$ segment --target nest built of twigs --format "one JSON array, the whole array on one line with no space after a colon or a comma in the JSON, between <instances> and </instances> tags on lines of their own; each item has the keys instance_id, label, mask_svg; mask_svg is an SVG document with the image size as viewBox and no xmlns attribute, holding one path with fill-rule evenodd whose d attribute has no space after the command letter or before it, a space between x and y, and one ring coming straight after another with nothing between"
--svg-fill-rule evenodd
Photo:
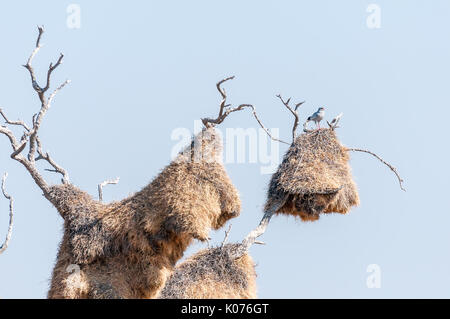
<instances>
[{"instance_id":1,"label":"nest built of twigs","mask_svg":"<svg viewBox=\"0 0 450 319\"><path fill-rule=\"evenodd\" d=\"M297 137L291 145L277 171L272 177L269 185L268 196L265 211L270 210L274 205L278 205L276 213L298 216L305 221L316 221L322 213L347 213L351 207L359 204L359 197L355 183L352 178L347 149L341 145L333 129L322 129L305 133Z\"/></svg>"},{"instance_id":2,"label":"nest built of twigs","mask_svg":"<svg viewBox=\"0 0 450 319\"><path fill-rule=\"evenodd\" d=\"M200 251L178 265L173 273L168 279L159 296L160 299L192 299L213 298L217 299L228 298L236 299L249 298L256 298L256 278L255 265L251 257L246 253L236 259L241 244L228 244L221 247L217 247L205 249Z\"/></svg>"}]
</instances>

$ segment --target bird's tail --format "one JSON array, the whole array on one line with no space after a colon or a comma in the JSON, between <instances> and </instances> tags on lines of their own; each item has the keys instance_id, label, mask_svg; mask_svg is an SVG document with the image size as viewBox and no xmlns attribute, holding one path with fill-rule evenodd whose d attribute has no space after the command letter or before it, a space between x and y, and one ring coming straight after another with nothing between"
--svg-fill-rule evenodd
<instances>
[{"instance_id":1,"label":"bird's tail","mask_svg":"<svg viewBox=\"0 0 450 319\"><path fill-rule=\"evenodd\" d=\"M311 121L311 116L307 118L307 121Z\"/></svg>"}]
</instances>

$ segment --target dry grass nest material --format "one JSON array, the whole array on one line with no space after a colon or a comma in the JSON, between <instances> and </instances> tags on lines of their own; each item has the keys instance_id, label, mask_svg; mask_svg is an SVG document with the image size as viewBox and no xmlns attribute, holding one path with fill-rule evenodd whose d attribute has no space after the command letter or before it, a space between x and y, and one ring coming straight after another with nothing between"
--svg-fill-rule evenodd
<instances>
[{"instance_id":1,"label":"dry grass nest material","mask_svg":"<svg viewBox=\"0 0 450 319\"><path fill-rule=\"evenodd\" d=\"M162 299L230 298L256 298L256 278L255 265L251 257L247 253L238 258L235 257L240 244L228 244L221 247L215 247L202 250L176 266L174 273L168 279L159 296Z\"/></svg>"},{"instance_id":2,"label":"dry grass nest material","mask_svg":"<svg viewBox=\"0 0 450 319\"><path fill-rule=\"evenodd\" d=\"M291 215L298 216L303 220L313 221L318 219L321 213L347 213L351 207L359 204L359 198L355 182L353 181L349 164L349 158L346 148L341 145L333 129L322 129L316 131L302 134L296 138L286 153L282 162L270 181L266 206L266 211L277 205L276 212Z\"/></svg>"}]
</instances>

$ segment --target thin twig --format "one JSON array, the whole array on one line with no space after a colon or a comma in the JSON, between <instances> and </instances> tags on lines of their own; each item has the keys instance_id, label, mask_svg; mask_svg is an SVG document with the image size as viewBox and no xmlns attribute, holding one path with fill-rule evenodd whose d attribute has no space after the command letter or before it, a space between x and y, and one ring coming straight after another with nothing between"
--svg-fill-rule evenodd
<instances>
[{"instance_id":1,"label":"thin twig","mask_svg":"<svg viewBox=\"0 0 450 319\"><path fill-rule=\"evenodd\" d=\"M220 81L216 84L217 89L221 95L222 99L220 105L219 113L217 118L213 119L209 118L203 118L202 121L205 127L209 127L213 125L222 123L229 114L234 112L239 111L245 108L252 108L252 113L256 120L260 126L272 140L287 144L290 144L274 137L273 137L269 131L263 124L257 115L256 110L254 106L250 104L242 104L237 107L233 108L229 108L231 104L226 104L227 95L226 94L225 89L220 86L225 82L231 80L235 78L235 76L231 76L224 79Z\"/></svg>"},{"instance_id":2,"label":"thin twig","mask_svg":"<svg viewBox=\"0 0 450 319\"><path fill-rule=\"evenodd\" d=\"M327 121L327 123L330 129L333 130L337 128L339 128L338 124L343 115L343 113L341 113L335 117L331 122L331 123Z\"/></svg>"},{"instance_id":3,"label":"thin twig","mask_svg":"<svg viewBox=\"0 0 450 319\"><path fill-rule=\"evenodd\" d=\"M3 134L8 137L9 140L13 150L13 152L10 156L12 157L10 158L16 159L18 154L24 149L26 144L26 140L21 140L21 143L19 144L16 139L12 131L10 130L5 126L0 126L0 133Z\"/></svg>"},{"instance_id":4,"label":"thin twig","mask_svg":"<svg viewBox=\"0 0 450 319\"><path fill-rule=\"evenodd\" d=\"M2 108L0 108L0 114L3 118L4 119L6 124L13 125L22 126L27 132L31 130L29 128L24 121L20 120L14 121L10 121L6 116Z\"/></svg>"},{"instance_id":5,"label":"thin twig","mask_svg":"<svg viewBox=\"0 0 450 319\"><path fill-rule=\"evenodd\" d=\"M231 231L232 225L233 224L230 224L227 231L225 231L225 236L223 242L222 240L221 248L223 248L228 239L230 231Z\"/></svg>"},{"instance_id":6,"label":"thin twig","mask_svg":"<svg viewBox=\"0 0 450 319\"><path fill-rule=\"evenodd\" d=\"M2 181L1 187L2 191L4 197L9 200L9 225L8 230L5 241L4 242L0 247L0 254L2 254L6 249L7 248L11 238L13 226L13 216L14 208L13 210L14 201L13 197L9 195L6 191L5 185L6 179L8 175L6 172L3 176Z\"/></svg>"},{"instance_id":7,"label":"thin twig","mask_svg":"<svg viewBox=\"0 0 450 319\"><path fill-rule=\"evenodd\" d=\"M20 144L17 144L14 137L13 133L4 126L2 126L0 130L0 133L2 133L8 136L13 147L13 153L11 154L11 158L15 159L16 156L23 151L23 150L26 146L27 141L26 137L26 133L23 135ZM3 118L4 119L6 124L13 125L22 126L28 133L30 130L27 124L24 122L20 120L15 121L11 121L7 118L2 109L1 107L0 109L0 114Z\"/></svg>"},{"instance_id":8,"label":"thin twig","mask_svg":"<svg viewBox=\"0 0 450 319\"><path fill-rule=\"evenodd\" d=\"M37 81L35 74L34 69L32 66L32 62L35 56L41 47L40 42L43 32L44 34L44 30L43 26L38 26L38 37L36 41L36 45L27 61L27 63L23 66L29 71L31 79L33 89L36 91L41 102L41 104L45 104L45 100L44 93L43 89L40 87Z\"/></svg>"},{"instance_id":9,"label":"thin twig","mask_svg":"<svg viewBox=\"0 0 450 319\"><path fill-rule=\"evenodd\" d=\"M390 171L393 171L397 178L399 182L400 188L404 191L406 191L403 186L403 180L397 171L395 167L383 160L381 157L374 153L370 151L364 149L352 148L348 148L345 150L349 151L364 152L370 154L375 157L392 170Z\"/></svg>"},{"instance_id":10,"label":"thin twig","mask_svg":"<svg viewBox=\"0 0 450 319\"><path fill-rule=\"evenodd\" d=\"M58 92L68 84L72 81L69 80L65 80L60 86L55 89L49 97L47 101L47 109L50 108L51 104L51 103Z\"/></svg>"},{"instance_id":11,"label":"thin twig","mask_svg":"<svg viewBox=\"0 0 450 319\"><path fill-rule=\"evenodd\" d=\"M99 184L98 185L98 191L99 201L102 202L103 200L103 187L110 184L118 184L118 183L120 179L118 176L116 179L112 180L106 180Z\"/></svg>"},{"instance_id":12,"label":"thin twig","mask_svg":"<svg viewBox=\"0 0 450 319\"><path fill-rule=\"evenodd\" d=\"M280 139L274 138L269 131L262 123L258 117L256 113L256 112L255 108L251 105L248 106L252 108L252 111L253 115L260 126L272 140L280 142L285 144L289 145L291 144Z\"/></svg>"},{"instance_id":13,"label":"thin twig","mask_svg":"<svg viewBox=\"0 0 450 319\"><path fill-rule=\"evenodd\" d=\"M35 159L37 161L43 159L47 161L54 169L52 170L46 169L47 171L51 171L57 173L59 173L63 176L62 181L63 184L68 184L69 182L69 177L67 171L56 163L47 152L44 153L42 149L42 145L40 140L37 136L36 138L37 150L39 156Z\"/></svg>"},{"instance_id":14,"label":"thin twig","mask_svg":"<svg viewBox=\"0 0 450 319\"><path fill-rule=\"evenodd\" d=\"M219 113L217 117L218 118L213 119L209 118L202 118L202 121L206 128L207 127L214 126L215 124L219 124L223 122L223 121L230 113L241 110L243 108L243 104L233 109L227 109L230 105L226 103L227 96L225 90L220 86L224 83L235 78L235 76L230 76L216 83L216 87L220 94L222 98L221 102L220 103Z\"/></svg>"},{"instance_id":15,"label":"thin twig","mask_svg":"<svg viewBox=\"0 0 450 319\"><path fill-rule=\"evenodd\" d=\"M62 62L62 60L64 56L61 52L60 55L55 65L54 66L51 62L47 73L47 79L45 88L43 88L43 92L45 92L49 89L50 85L51 74Z\"/></svg>"},{"instance_id":16,"label":"thin twig","mask_svg":"<svg viewBox=\"0 0 450 319\"><path fill-rule=\"evenodd\" d=\"M49 108L54 97L64 86L70 82L67 80L62 84L46 99L44 93L49 89L50 85L51 74L62 62L64 55L61 53L55 65L51 63L47 72L46 86L43 88L38 85L35 74L34 69L32 66L32 61L34 57L40 48L40 40L44 31L43 27L38 27L39 34L36 42L36 46L27 62L24 66L29 71L32 81L32 85L35 91L36 91L41 102L41 106L40 110L37 115L33 115L33 125L32 129L27 131L27 134L30 138L30 143L28 155L28 160L33 163L35 159L36 145L36 140L37 134L41 124L43 118Z\"/></svg>"},{"instance_id":17,"label":"thin twig","mask_svg":"<svg viewBox=\"0 0 450 319\"><path fill-rule=\"evenodd\" d=\"M221 88L221 85L227 81L231 80L235 78L235 76L231 76L224 79L223 79L217 83L216 82L216 87L222 97L222 100L220 104L219 117L222 116L224 109L226 106L226 100L227 96L225 90L226 89Z\"/></svg>"},{"instance_id":18,"label":"thin twig","mask_svg":"<svg viewBox=\"0 0 450 319\"><path fill-rule=\"evenodd\" d=\"M294 122L292 130L293 141L295 140L296 136L296 132L299 121L299 116L297 110L305 101L300 102L295 105L295 109L294 109L289 105L291 98L287 98L289 99L286 101L284 100L280 94L279 94L277 95L276 95L285 106L294 116Z\"/></svg>"}]
</instances>

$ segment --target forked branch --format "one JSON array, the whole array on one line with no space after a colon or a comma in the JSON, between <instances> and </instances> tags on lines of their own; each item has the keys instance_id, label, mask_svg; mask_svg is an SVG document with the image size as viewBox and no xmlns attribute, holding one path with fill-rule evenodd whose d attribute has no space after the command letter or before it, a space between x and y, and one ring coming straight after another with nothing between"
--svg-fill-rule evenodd
<instances>
[{"instance_id":1,"label":"forked branch","mask_svg":"<svg viewBox=\"0 0 450 319\"><path fill-rule=\"evenodd\" d=\"M327 121L327 123L330 129L333 130L337 128L339 128L338 124L343 115L343 113L341 113L335 117L331 122L331 123Z\"/></svg>"},{"instance_id":2,"label":"forked branch","mask_svg":"<svg viewBox=\"0 0 450 319\"><path fill-rule=\"evenodd\" d=\"M284 202L272 205L264 214L259 224L255 229L250 232L242 242L239 248L236 252L234 258L238 258L245 254L253 244L264 244L263 242L257 241L257 238L264 234L272 217L276 212L283 204Z\"/></svg>"},{"instance_id":3,"label":"forked branch","mask_svg":"<svg viewBox=\"0 0 450 319\"><path fill-rule=\"evenodd\" d=\"M220 94L222 98L222 99L220 103L219 113L216 119L208 118L203 118L202 121L206 128L207 127L214 126L214 125L222 123L227 116L231 113L242 109L245 107L242 105L231 109L229 108L230 104L226 104L227 96L225 89L221 87L222 84L226 82L235 78L235 76L230 76L216 83L216 87Z\"/></svg>"},{"instance_id":4,"label":"forked branch","mask_svg":"<svg viewBox=\"0 0 450 319\"><path fill-rule=\"evenodd\" d=\"M393 166L382 159L381 157L374 153L370 151L364 149L352 148L348 148L345 150L349 151L362 152L370 154L375 157L388 167L389 167L391 171L395 174L399 182L399 184L400 188L404 191L406 191L406 190L403 186L403 180L397 171L397 169Z\"/></svg>"},{"instance_id":5,"label":"forked branch","mask_svg":"<svg viewBox=\"0 0 450 319\"><path fill-rule=\"evenodd\" d=\"M225 89L221 85L227 81L234 79L236 77L232 76L221 80L216 85L217 89L219 92L222 98L220 105L218 117L214 119L208 118L203 118L202 121L206 128L222 123L228 115L234 112L243 110L245 108L250 108L254 117L260 126L272 140L287 144L290 144L286 142L272 136L272 135L269 131L263 124L257 115L256 110L254 106L250 104L242 104L234 108L230 108L231 104L226 104L227 96Z\"/></svg>"},{"instance_id":6,"label":"forked branch","mask_svg":"<svg viewBox=\"0 0 450 319\"><path fill-rule=\"evenodd\" d=\"M38 27L38 35L35 46L24 67L29 71L33 89L35 90L39 98L41 105L39 112L33 115L31 125L27 125L24 121L20 120L14 121L9 120L5 113L0 108L0 114L5 122L5 125L0 126L0 133L6 136L9 140L13 151L10 156L15 160L21 163L31 175L36 183L42 190L47 198L49 193L49 186L38 171L35 165L36 160L44 159L54 168L49 171L60 173L63 177L63 183L69 183L68 175L66 171L53 160L48 153L44 153L42 149L42 145L38 137L39 130L41 126L43 118L50 107L53 100L56 95L63 87L69 83L68 79L64 82L51 93L48 98L44 95L50 87L50 83L52 72L62 63L63 55L62 53L55 64L51 63L47 72L46 84L44 88L38 84L32 63L35 56L41 48L40 42L44 31L43 27ZM13 132L9 129L7 125L21 126L24 131L20 139L16 138ZM29 150L26 157L21 153L29 143ZM38 155L36 158L36 151Z\"/></svg>"},{"instance_id":7,"label":"forked branch","mask_svg":"<svg viewBox=\"0 0 450 319\"><path fill-rule=\"evenodd\" d=\"M263 124L257 115L256 111L253 105L246 105L252 109L252 113L254 117L260 126L271 139L275 141L289 145L289 143L277 138L273 137L269 131Z\"/></svg>"},{"instance_id":8,"label":"forked branch","mask_svg":"<svg viewBox=\"0 0 450 319\"><path fill-rule=\"evenodd\" d=\"M120 179L118 176L116 179L112 180L106 180L99 184L98 185L98 191L99 201L102 202L103 200L103 187L107 185L114 184L118 184Z\"/></svg>"},{"instance_id":9,"label":"forked branch","mask_svg":"<svg viewBox=\"0 0 450 319\"><path fill-rule=\"evenodd\" d=\"M297 111L298 109L305 101L300 102L296 104L295 105L294 109L289 105L291 98L289 98L285 101L279 93L277 96L284 105L294 116L294 122L292 130L292 134L293 140L294 141L296 137L296 131L298 126L299 120L299 116Z\"/></svg>"},{"instance_id":10,"label":"forked branch","mask_svg":"<svg viewBox=\"0 0 450 319\"><path fill-rule=\"evenodd\" d=\"M6 191L5 183L7 178L7 174L6 172L3 176L2 180L1 189L4 197L9 200L9 225L5 241L1 244L0 249L0 254L2 254L7 248L11 238L13 226L13 214L14 208L13 210L14 201L13 197L9 195Z\"/></svg>"},{"instance_id":11,"label":"forked branch","mask_svg":"<svg viewBox=\"0 0 450 319\"><path fill-rule=\"evenodd\" d=\"M221 245L221 248L223 248L227 241L232 227L231 223L228 228L229 229L225 231L225 235Z\"/></svg>"},{"instance_id":12,"label":"forked branch","mask_svg":"<svg viewBox=\"0 0 450 319\"><path fill-rule=\"evenodd\" d=\"M38 38L37 38L35 47L32 52L28 59L26 65L22 65L29 71L31 79L33 89L37 92L41 101L41 103L44 103L44 95L41 88L40 87L37 82L35 74L34 69L32 66L32 62L35 56L40 49L41 47L40 42L43 32L44 34L44 30L43 26L38 26Z\"/></svg>"},{"instance_id":13,"label":"forked branch","mask_svg":"<svg viewBox=\"0 0 450 319\"><path fill-rule=\"evenodd\" d=\"M36 157L35 161L41 160L45 160L54 168L52 169L47 169L45 170L61 174L63 176L62 179L62 183L66 184L69 183L69 179L68 172L54 161L51 157L48 152L43 152L42 147L40 139L37 136L36 140L38 157Z\"/></svg>"}]
</instances>

